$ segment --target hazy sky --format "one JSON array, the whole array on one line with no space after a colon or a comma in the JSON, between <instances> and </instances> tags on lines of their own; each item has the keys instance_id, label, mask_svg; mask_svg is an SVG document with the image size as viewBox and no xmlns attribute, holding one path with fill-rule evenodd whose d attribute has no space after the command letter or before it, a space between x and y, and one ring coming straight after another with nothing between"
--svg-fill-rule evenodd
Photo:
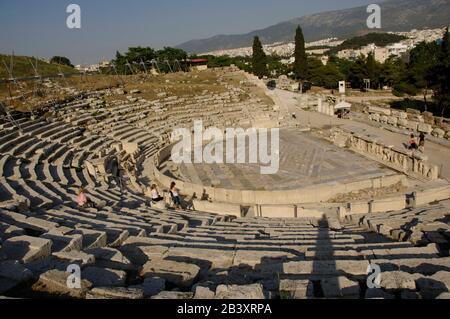
<instances>
[{"instance_id":1,"label":"hazy sky","mask_svg":"<svg viewBox=\"0 0 450 319\"><path fill-rule=\"evenodd\" d=\"M17 55L34 55L47 58L56 55L68 56L75 63L95 63L100 60L112 58L117 50L125 51L128 47L138 45L159 48L165 46L176 45L189 40L209 37L219 34L245 33L262 28L296 17L318 12L358 6L380 1L367 0L210 0L70 0L0 0L0 53L10 53L14 50ZM71 3L80 4L82 29L68 29L66 25L67 14L66 8Z\"/></svg>"}]
</instances>

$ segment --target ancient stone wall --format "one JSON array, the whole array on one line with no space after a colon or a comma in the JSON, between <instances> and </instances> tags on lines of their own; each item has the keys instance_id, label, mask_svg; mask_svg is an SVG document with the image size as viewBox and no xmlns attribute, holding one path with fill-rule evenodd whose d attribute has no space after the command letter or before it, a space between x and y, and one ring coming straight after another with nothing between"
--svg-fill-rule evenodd
<instances>
[{"instance_id":1,"label":"ancient stone wall","mask_svg":"<svg viewBox=\"0 0 450 319\"><path fill-rule=\"evenodd\" d=\"M342 131L343 130L335 130L334 135L332 138L335 141L342 141L343 137L346 141L346 146L355 151L363 155L379 161L388 166L409 175L420 176L431 180L435 180L439 178L439 170L438 166L428 163L426 156L420 153L396 148L367 137Z\"/></svg>"}]
</instances>

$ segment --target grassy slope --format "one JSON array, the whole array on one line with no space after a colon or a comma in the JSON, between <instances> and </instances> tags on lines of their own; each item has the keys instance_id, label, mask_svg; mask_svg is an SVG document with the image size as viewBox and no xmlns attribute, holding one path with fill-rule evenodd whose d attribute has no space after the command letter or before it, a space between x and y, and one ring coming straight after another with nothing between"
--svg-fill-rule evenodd
<instances>
[{"instance_id":1,"label":"grassy slope","mask_svg":"<svg viewBox=\"0 0 450 319\"><path fill-rule=\"evenodd\" d=\"M14 56L14 67L13 74L16 78L34 76L34 70L30 62L30 59L34 65L37 61L33 58L22 56ZM59 73L58 65L49 64L41 60L37 60L38 67L38 71L41 76L45 76L57 74ZM8 73L4 66L3 61L5 61L9 68L11 55L6 55L0 54L0 79L7 78L9 77ZM75 69L65 66L59 66L62 72L67 73L74 73Z\"/></svg>"}]
</instances>

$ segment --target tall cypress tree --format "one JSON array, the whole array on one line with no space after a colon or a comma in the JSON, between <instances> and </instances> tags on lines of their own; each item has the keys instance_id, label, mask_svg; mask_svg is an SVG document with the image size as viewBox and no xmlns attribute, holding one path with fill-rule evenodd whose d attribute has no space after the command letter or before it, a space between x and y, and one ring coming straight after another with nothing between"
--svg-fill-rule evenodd
<instances>
[{"instance_id":1,"label":"tall cypress tree","mask_svg":"<svg viewBox=\"0 0 450 319\"><path fill-rule=\"evenodd\" d=\"M370 79L372 88L376 88L377 86L377 63L375 59L375 56L373 52L370 52L367 57L366 62L365 69L368 78Z\"/></svg>"},{"instance_id":2,"label":"tall cypress tree","mask_svg":"<svg viewBox=\"0 0 450 319\"><path fill-rule=\"evenodd\" d=\"M296 79L300 81L301 85L301 92L303 88L303 83L307 77L307 57L305 49L305 41L302 29L299 25L296 31L295 42L295 54L294 52L295 59L294 68L294 72Z\"/></svg>"},{"instance_id":3,"label":"tall cypress tree","mask_svg":"<svg viewBox=\"0 0 450 319\"><path fill-rule=\"evenodd\" d=\"M440 108L441 108L442 118L446 112L446 108L450 108L450 36L449 29L447 28L443 38L439 54L439 61L434 71L436 83L435 95L434 97Z\"/></svg>"},{"instance_id":4,"label":"tall cypress tree","mask_svg":"<svg viewBox=\"0 0 450 319\"><path fill-rule=\"evenodd\" d=\"M257 36L254 38L253 47L253 55L252 59L253 73L254 74L260 78L264 77L267 73L267 58L260 40Z\"/></svg>"}]
</instances>

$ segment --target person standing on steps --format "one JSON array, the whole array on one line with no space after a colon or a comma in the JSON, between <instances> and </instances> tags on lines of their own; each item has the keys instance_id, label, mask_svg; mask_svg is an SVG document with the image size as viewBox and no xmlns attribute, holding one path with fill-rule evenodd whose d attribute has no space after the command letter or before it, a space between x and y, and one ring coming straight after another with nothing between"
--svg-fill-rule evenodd
<instances>
[{"instance_id":1,"label":"person standing on steps","mask_svg":"<svg viewBox=\"0 0 450 319\"><path fill-rule=\"evenodd\" d=\"M425 145L426 137L424 133L422 132L419 137L419 149L423 154L425 151Z\"/></svg>"},{"instance_id":2,"label":"person standing on steps","mask_svg":"<svg viewBox=\"0 0 450 319\"><path fill-rule=\"evenodd\" d=\"M170 186L170 190L169 191L176 210L180 210L181 208L181 200L179 195L179 191L176 187L176 183L174 182L172 182Z\"/></svg>"}]
</instances>

